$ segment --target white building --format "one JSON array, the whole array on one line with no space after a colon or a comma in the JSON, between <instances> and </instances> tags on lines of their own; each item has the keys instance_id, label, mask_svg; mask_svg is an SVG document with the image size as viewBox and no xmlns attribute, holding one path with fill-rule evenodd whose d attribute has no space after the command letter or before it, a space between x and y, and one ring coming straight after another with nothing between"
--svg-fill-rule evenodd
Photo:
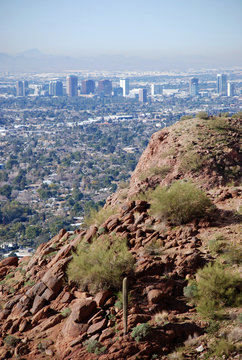
<instances>
[{"instance_id":1,"label":"white building","mask_svg":"<svg viewBox=\"0 0 242 360\"><path fill-rule=\"evenodd\" d=\"M129 79L125 78L127 79L120 79L120 86L123 90L123 96L125 96L129 95Z\"/></svg>"}]
</instances>

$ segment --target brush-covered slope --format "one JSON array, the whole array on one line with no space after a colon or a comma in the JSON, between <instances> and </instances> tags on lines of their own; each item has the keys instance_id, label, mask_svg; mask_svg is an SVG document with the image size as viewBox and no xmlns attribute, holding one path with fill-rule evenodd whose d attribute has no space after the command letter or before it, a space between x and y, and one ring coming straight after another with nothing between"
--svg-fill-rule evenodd
<instances>
[{"instance_id":1,"label":"brush-covered slope","mask_svg":"<svg viewBox=\"0 0 242 360\"><path fill-rule=\"evenodd\" d=\"M242 158L240 145L241 125L241 118L237 117L232 118L226 117L211 117L206 119L198 117L191 119L182 120L170 127L157 132L153 134L148 146L142 155L136 168L132 175L128 193L128 197L150 188L154 188L157 184L168 185L174 180L183 179L190 179L205 189L209 189L220 186L231 184L239 185L241 180L241 168ZM120 191L120 198L127 196L127 189ZM114 204L117 200L116 193L111 198Z\"/></svg>"},{"instance_id":2,"label":"brush-covered slope","mask_svg":"<svg viewBox=\"0 0 242 360\"><path fill-rule=\"evenodd\" d=\"M241 209L240 205L241 191L238 180L239 152L239 119L190 119L154 134L131 179L130 186L117 192L108 200L104 209L92 213L86 221L86 228L80 229L74 233L63 230L47 243L41 245L31 259L6 258L0 262L0 335L0 359L60 359L64 360L87 359L113 360L186 359L239 359L241 340L239 305L241 262ZM128 276L128 312L127 316L128 332L124 335L121 288L122 279Z\"/></svg>"}]
</instances>

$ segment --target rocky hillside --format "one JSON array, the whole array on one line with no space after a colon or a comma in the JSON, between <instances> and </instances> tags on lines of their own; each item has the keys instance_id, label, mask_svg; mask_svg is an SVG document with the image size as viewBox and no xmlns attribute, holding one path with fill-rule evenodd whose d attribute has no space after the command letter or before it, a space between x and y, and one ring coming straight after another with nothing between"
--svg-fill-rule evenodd
<instances>
[{"instance_id":1,"label":"rocky hillside","mask_svg":"<svg viewBox=\"0 0 242 360\"><path fill-rule=\"evenodd\" d=\"M127 188L122 189L107 200L107 206L89 219L90 227L70 233L63 230L51 240L39 247L33 257L24 259L8 258L0 261L0 359L98 359L102 360L167 359L239 359L241 346L241 316L239 308L241 261L240 227L241 217L239 174L239 119L222 118L196 119L183 120L170 128L154 134L135 171ZM123 321L124 313L120 294L122 279L128 276L128 332L124 334ZM94 255L98 245L103 252L89 267L88 258ZM92 277L97 265L104 266L99 278ZM116 246L108 262L106 255L121 239L123 248ZM175 190L175 197L180 208L172 208L172 197ZM188 190L190 195L180 202L180 197ZM163 208L158 207L168 195L168 201ZM182 209L187 217L176 217ZM121 262L126 266L116 269ZM178 188L186 184L188 188ZM196 191L191 182L196 184ZM102 244L109 244L105 249ZM190 201L187 207L186 198ZM106 263L102 264L102 256Z\"/></svg>"}]
</instances>

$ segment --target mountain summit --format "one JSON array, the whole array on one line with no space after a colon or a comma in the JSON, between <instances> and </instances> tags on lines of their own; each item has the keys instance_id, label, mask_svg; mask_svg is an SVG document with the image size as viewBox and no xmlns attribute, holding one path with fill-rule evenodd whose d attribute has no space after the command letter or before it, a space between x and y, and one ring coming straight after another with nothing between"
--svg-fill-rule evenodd
<instances>
[{"instance_id":1,"label":"mountain summit","mask_svg":"<svg viewBox=\"0 0 242 360\"><path fill-rule=\"evenodd\" d=\"M0 262L0 286L1 302L0 321L1 337L0 359L44 359L49 358L65 360L84 359L116 360L185 359L218 358L239 359L239 349L241 342L239 304L241 288L241 280L238 274L241 269L240 223L241 217L239 175L239 127L240 117L210 117L200 113L196 119L184 119L171 127L155 133L143 154L131 178L130 184L120 184L120 189L108 199L104 208L89 215L82 227L73 233L63 229L50 241L40 245L31 258L6 258Z\"/></svg>"}]
</instances>

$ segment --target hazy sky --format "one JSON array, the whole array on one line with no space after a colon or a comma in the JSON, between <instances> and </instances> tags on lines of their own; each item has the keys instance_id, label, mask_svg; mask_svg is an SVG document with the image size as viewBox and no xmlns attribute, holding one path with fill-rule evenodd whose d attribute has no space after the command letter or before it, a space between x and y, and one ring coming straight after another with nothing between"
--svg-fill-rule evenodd
<instances>
[{"instance_id":1,"label":"hazy sky","mask_svg":"<svg viewBox=\"0 0 242 360\"><path fill-rule=\"evenodd\" d=\"M230 53L234 56L242 52L242 0L88 0L0 0L0 52L14 54L28 49L37 48L44 53L77 56L103 54L139 55L153 57L165 55L214 55Z\"/></svg>"}]
</instances>

